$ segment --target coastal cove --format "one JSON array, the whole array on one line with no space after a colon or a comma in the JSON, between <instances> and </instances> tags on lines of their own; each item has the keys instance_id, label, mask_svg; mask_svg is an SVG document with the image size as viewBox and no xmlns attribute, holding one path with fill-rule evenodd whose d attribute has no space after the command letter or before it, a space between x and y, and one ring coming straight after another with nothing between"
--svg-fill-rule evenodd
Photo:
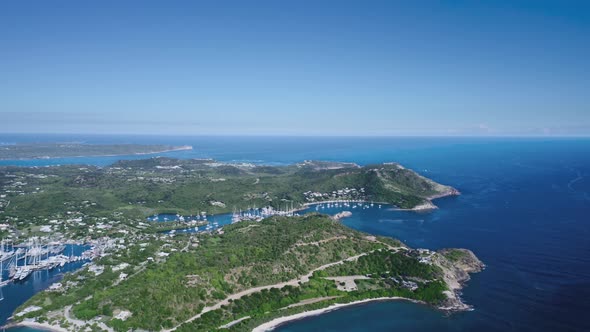
<instances>
[{"instance_id":1,"label":"coastal cove","mask_svg":"<svg viewBox=\"0 0 590 332\"><path fill-rule=\"evenodd\" d=\"M414 301L399 297L400 298L390 297L383 298L379 298L355 301L350 303L342 304L334 304L328 307L304 312L288 316L277 318L261 325L252 330L252 332L262 332L274 330L285 324L291 323L295 321L303 319L328 313L332 311L361 305L371 303L398 301L408 301L417 304L423 304L417 301Z\"/></svg>"},{"instance_id":2,"label":"coastal cove","mask_svg":"<svg viewBox=\"0 0 590 332\"><path fill-rule=\"evenodd\" d=\"M353 220L359 220L362 218L370 218L376 214L378 210L384 210L386 214L393 214L403 211L407 212L426 213L435 209L430 209L404 210L387 203L376 203L368 201L358 201L354 202L346 201L325 201L327 202L307 203L302 207L289 212L289 215L304 215L310 213L318 213L328 215L339 221L350 218ZM208 223L210 228L204 225L190 226L181 226L186 223L190 224L190 222L194 216L181 216L173 214L159 214L155 216L151 216L147 220L151 222L166 223L173 223L177 224L174 230L162 231L167 234L207 232L209 231L213 232L233 222L236 214L230 213L222 213L207 216L208 219L197 219L201 222ZM241 213L246 214L259 215L262 209L252 209Z\"/></svg>"},{"instance_id":3,"label":"coastal cove","mask_svg":"<svg viewBox=\"0 0 590 332\"><path fill-rule=\"evenodd\" d=\"M393 236L413 247L436 249L448 247L461 247L473 250L487 265L485 272L475 275L463 291L463 301L474 306L475 311L446 316L428 307L404 302L380 302L348 307L280 326L275 331L349 331L402 329L406 331L464 331L468 330L491 331L583 331L588 329L588 322L580 318L589 309L587 301L590 278L588 255L588 225L584 216L589 215L590 161L586 152L590 150L590 142L586 140L495 140L493 146L483 139L414 139L345 139L341 142L306 139L294 142L286 138L283 144L294 149L284 151L279 145L260 152L247 141L242 144L210 141L210 149L219 149L216 153L192 152L224 161L239 162L286 163L310 158L352 161L362 164L394 160L442 183L449 184L463 192L461 196L436 199L439 209L425 213L391 210L387 208L353 211L352 217L340 219L343 224L371 234ZM224 144L236 144L234 151L224 149ZM185 141L199 151L197 142ZM297 152L309 149L309 157ZM189 152L174 152L175 157ZM347 143L353 149L345 149Z\"/></svg>"}]
</instances>

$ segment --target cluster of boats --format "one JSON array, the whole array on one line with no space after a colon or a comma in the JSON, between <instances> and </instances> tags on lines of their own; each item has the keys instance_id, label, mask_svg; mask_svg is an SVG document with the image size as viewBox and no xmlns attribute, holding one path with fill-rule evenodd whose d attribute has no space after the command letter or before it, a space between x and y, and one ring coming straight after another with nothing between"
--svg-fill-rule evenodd
<instances>
[{"instance_id":1,"label":"cluster of boats","mask_svg":"<svg viewBox=\"0 0 590 332\"><path fill-rule=\"evenodd\" d=\"M231 224L243 221L260 221L265 218L276 215L285 216L297 216L296 210L293 206L293 202L289 204L285 205L285 209L275 209L271 206L260 208L253 207L243 211L234 209L231 219ZM219 228L220 224L216 221L208 222L206 212L201 212L203 213L192 216L183 216L179 214L173 215L153 215L147 219L151 221L170 221L183 222L187 224L201 222L206 222L208 223L200 228L197 226L184 228L180 230L173 230L168 232L168 234L174 234L177 232L187 233L185 232L211 231Z\"/></svg>"},{"instance_id":2,"label":"cluster of boats","mask_svg":"<svg viewBox=\"0 0 590 332\"><path fill-rule=\"evenodd\" d=\"M219 228L219 223L215 221L212 223L210 223L205 226L205 229L206 231L210 231L214 229ZM196 226L195 228L196 232L198 229Z\"/></svg>"},{"instance_id":3,"label":"cluster of boats","mask_svg":"<svg viewBox=\"0 0 590 332\"><path fill-rule=\"evenodd\" d=\"M315 206L315 210L318 211L328 208L337 208L368 209L374 207L375 205L373 202L369 203L361 201L338 201L334 202L320 203ZM382 205L378 203L378 208L381 209Z\"/></svg>"},{"instance_id":4,"label":"cluster of boats","mask_svg":"<svg viewBox=\"0 0 590 332\"><path fill-rule=\"evenodd\" d=\"M28 264L25 260L25 265L21 266L16 266L12 265L9 271L9 279L16 281L21 281L27 278L33 271L40 270L51 270L57 267L63 267L67 263L80 260L82 258L79 256L68 257L61 254L54 256L50 256L46 259L38 261L36 264Z\"/></svg>"},{"instance_id":5,"label":"cluster of boats","mask_svg":"<svg viewBox=\"0 0 590 332\"><path fill-rule=\"evenodd\" d=\"M281 216L297 216L296 210L291 202L291 206L286 205L284 210L282 209L275 209L271 206L260 208L250 208L244 211L234 211L232 218L232 223L236 223L242 221L260 221L265 218L276 215Z\"/></svg>"},{"instance_id":6,"label":"cluster of boats","mask_svg":"<svg viewBox=\"0 0 590 332\"><path fill-rule=\"evenodd\" d=\"M215 222L209 223L205 226L204 231L211 231L211 230L219 228L219 226L220 226L218 222L214 221ZM188 232L193 233L193 232L197 232L200 230L198 226L193 227L195 228L184 228L180 230L178 230L180 232L184 232L184 233ZM177 231L177 230L172 230L167 234L175 234Z\"/></svg>"},{"instance_id":7,"label":"cluster of boats","mask_svg":"<svg viewBox=\"0 0 590 332\"><path fill-rule=\"evenodd\" d=\"M242 211L234 209L231 219L231 224L243 221L261 221L262 219L277 215L280 216L298 216L297 210L292 202L290 202L280 209L275 209L269 206L261 208L252 207ZM381 210L382 204L369 203L364 201L342 200L344 201L333 201L315 204L315 210L318 211L325 209L334 208L368 209L376 206ZM183 216L179 214L166 216L159 215L155 215L149 218L150 221L175 221L189 223L203 221L207 221L207 216L204 212L193 216ZM215 221L209 223L202 229L196 226L184 228L181 230L173 230L167 233L174 234L177 232L187 232L210 231L219 228L219 223Z\"/></svg>"},{"instance_id":8,"label":"cluster of boats","mask_svg":"<svg viewBox=\"0 0 590 332\"><path fill-rule=\"evenodd\" d=\"M157 215L153 215L151 218L147 218L151 221L156 221L154 222L162 221L166 222L170 221L187 222L192 222L207 221L207 215L205 212L201 212L203 213L189 216L183 216L179 214L177 214L171 218L167 215L161 216Z\"/></svg>"},{"instance_id":9,"label":"cluster of boats","mask_svg":"<svg viewBox=\"0 0 590 332\"><path fill-rule=\"evenodd\" d=\"M55 243L43 245L36 243L34 239L25 245L17 246L10 243L1 242L0 251L0 287L4 286L11 282L23 281L35 271L42 270L51 270L58 267L63 267L66 263L74 262L86 259L88 255L76 256L73 255L73 248L70 256L63 255L66 245ZM3 280L6 271L8 271L8 278Z\"/></svg>"}]
</instances>

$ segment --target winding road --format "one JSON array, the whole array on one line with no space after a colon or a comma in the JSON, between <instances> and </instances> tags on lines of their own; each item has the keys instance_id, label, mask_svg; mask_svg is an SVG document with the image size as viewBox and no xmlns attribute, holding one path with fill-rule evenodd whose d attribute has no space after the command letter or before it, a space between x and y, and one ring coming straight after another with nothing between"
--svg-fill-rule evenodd
<instances>
[{"instance_id":1,"label":"winding road","mask_svg":"<svg viewBox=\"0 0 590 332\"><path fill-rule=\"evenodd\" d=\"M355 261L360 257L364 256L373 252L381 250L382 249L376 249L371 251L363 253L338 261L323 265L312 270L307 274L295 279L280 283L252 288L233 294L221 301L211 306L205 308L198 314L190 318L170 329L162 330L162 332L170 332L174 331L183 324L191 322L199 318L204 314L210 311L218 309L225 305L230 305L230 300L234 301L250 294L273 288L282 288L286 286L299 286L299 283L304 283L309 281L314 272L323 270L333 266L341 264L350 261ZM394 247L376 240L390 249L393 250L406 249L401 247Z\"/></svg>"}]
</instances>

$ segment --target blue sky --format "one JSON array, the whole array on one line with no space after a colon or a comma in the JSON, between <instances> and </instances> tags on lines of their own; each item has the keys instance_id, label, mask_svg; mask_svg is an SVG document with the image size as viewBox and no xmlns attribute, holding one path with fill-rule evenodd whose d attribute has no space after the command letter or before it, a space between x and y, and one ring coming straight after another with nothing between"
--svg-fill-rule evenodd
<instances>
[{"instance_id":1,"label":"blue sky","mask_svg":"<svg viewBox=\"0 0 590 332\"><path fill-rule=\"evenodd\" d=\"M0 132L201 134L272 135L590 135L590 1L226 1L0 1Z\"/></svg>"}]
</instances>

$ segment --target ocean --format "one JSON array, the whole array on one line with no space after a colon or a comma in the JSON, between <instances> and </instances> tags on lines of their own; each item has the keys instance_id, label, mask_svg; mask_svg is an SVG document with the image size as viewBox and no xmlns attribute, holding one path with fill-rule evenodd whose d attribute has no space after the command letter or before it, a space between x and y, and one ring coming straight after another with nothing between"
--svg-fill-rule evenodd
<instances>
[{"instance_id":1,"label":"ocean","mask_svg":"<svg viewBox=\"0 0 590 332\"><path fill-rule=\"evenodd\" d=\"M363 164L395 161L441 183L452 185L461 191L462 195L435 200L440 209L427 213L395 211L385 208L353 211L353 216L342 221L346 225L368 233L396 237L411 246L435 249L450 247L470 248L488 267L482 272L474 275L464 289L462 298L476 310L447 316L427 306L403 302L381 302L346 308L280 326L277 331L570 331L590 331L590 320L584 318L590 307L590 138L399 138L241 137L57 136L0 135L0 143L10 144L19 141L74 141L90 143L155 143L193 146L194 150L165 153L160 155L181 158L211 158L231 162L247 162L277 165L299 162L308 159L348 161ZM123 156L14 161L0 161L0 165L14 165L39 166L76 163L103 166L122 158L143 158L147 156Z\"/></svg>"}]
</instances>

